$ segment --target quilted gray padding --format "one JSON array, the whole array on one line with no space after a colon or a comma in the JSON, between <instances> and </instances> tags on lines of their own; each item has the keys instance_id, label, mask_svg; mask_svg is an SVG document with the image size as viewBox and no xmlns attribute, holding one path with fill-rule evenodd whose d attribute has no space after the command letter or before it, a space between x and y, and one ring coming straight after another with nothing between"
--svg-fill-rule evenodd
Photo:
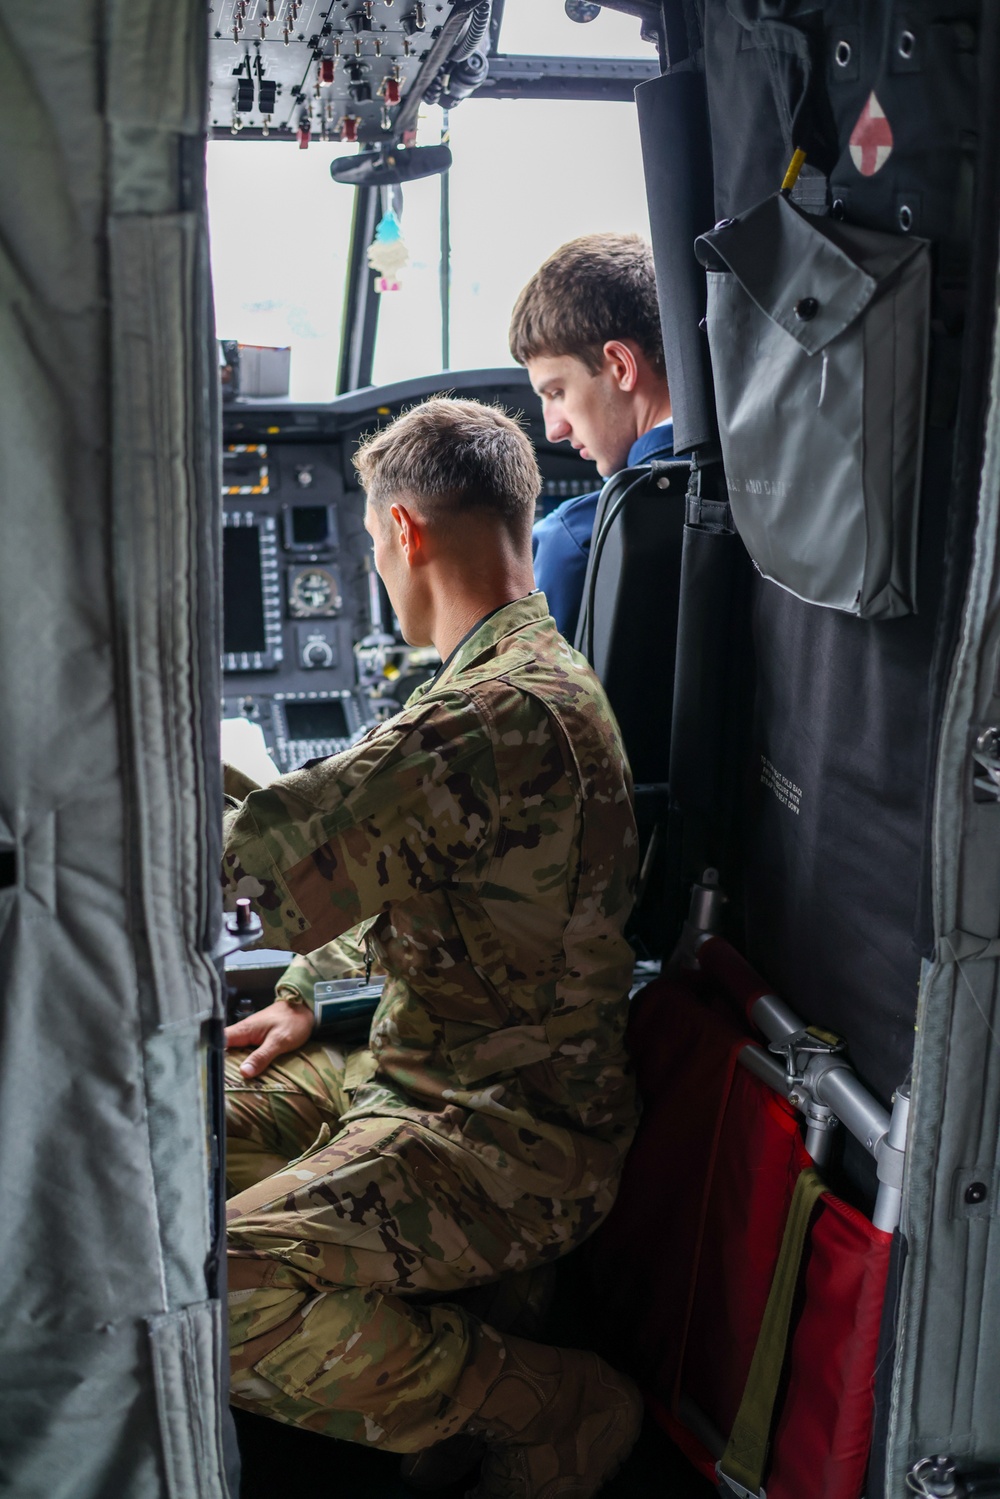
<instances>
[{"instance_id":1,"label":"quilted gray padding","mask_svg":"<svg viewBox=\"0 0 1000 1499\"><path fill-rule=\"evenodd\" d=\"M220 1013L220 982L209 958L217 921L219 852L216 401L203 187L204 9L192 1L132 0L127 4L5 9L0 21L0 494L2 498L0 673L0 986L4 1032L0 1049L0 1490L23 1499L224 1499L218 1313L205 1285L212 1236L205 1108L205 1020Z\"/></svg>"}]
</instances>

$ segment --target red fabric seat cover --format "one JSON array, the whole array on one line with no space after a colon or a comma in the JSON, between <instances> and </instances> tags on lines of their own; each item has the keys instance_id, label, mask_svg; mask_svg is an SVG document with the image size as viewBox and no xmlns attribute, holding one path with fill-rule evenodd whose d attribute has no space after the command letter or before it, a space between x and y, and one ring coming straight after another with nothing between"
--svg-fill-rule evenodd
<instances>
[{"instance_id":1,"label":"red fabric seat cover","mask_svg":"<svg viewBox=\"0 0 1000 1499\"><path fill-rule=\"evenodd\" d=\"M645 988L634 1002L629 1034L644 1112L613 1211L591 1243L591 1263L608 1332L607 1350L642 1383L653 1412L698 1468L711 1476L740 1403L772 1279L795 1181L807 1162L796 1112L781 1098L736 1063L739 1050L755 1037L745 1013L747 975L765 989L737 955L715 941L719 969L733 968L735 994L727 993L717 979L685 973L663 977ZM872 1384L891 1239L855 1210L827 1192L813 1216L764 1482L770 1499L860 1499L872 1427Z\"/></svg>"}]
</instances>

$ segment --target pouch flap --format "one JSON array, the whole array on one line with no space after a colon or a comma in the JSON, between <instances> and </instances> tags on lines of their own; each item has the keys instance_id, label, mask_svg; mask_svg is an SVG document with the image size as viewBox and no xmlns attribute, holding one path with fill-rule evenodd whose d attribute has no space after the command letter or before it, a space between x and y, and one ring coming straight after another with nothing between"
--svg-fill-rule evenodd
<instances>
[{"instance_id":1,"label":"pouch flap","mask_svg":"<svg viewBox=\"0 0 1000 1499\"><path fill-rule=\"evenodd\" d=\"M848 328L871 301L881 283L921 250L924 240L894 236L805 215L786 199L776 194L738 218L726 221L694 241L699 261L709 270L729 269L763 313L792 336L807 354L818 353Z\"/></svg>"},{"instance_id":2,"label":"pouch flap","mask_svg":"<svg viewBox=\"0 0 1000 1499\"><path fill-rule=\"evenodd\" d=\"M548 1059L552 1054L552 1048L543 1026L522 1025L493 1031L449 1050L447 1055L460 1081L465 1084L473 1084L489 1076L510 1071Z\"/></svg>"},{"instance_id":3,"label":"pouch flap","mask_svg":"<svg viewBox=\"0 0 1000 1499\"><path fill-rule=\"evenodd\" d=\"M377 1070L377 1061L371 1051L365 1048L350 1053L345 1062L343 1086L346 1092L353 1095L363 1084L372 1080Z\"/></svg>"}]
</instances>

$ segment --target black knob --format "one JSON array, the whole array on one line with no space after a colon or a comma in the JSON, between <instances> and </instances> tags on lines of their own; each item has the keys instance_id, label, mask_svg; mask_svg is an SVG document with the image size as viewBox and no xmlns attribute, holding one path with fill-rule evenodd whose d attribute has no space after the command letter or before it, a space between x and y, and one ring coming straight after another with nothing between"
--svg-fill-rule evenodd
<instances>
[{"instance_id":1,"label":"black knob","mask_svg":"<svg viewBox=\"0 0 1000 1499\"><path fill-rule=\"evenodd\" d=\"M334 653L330 643L321 639L308 641L303 653L303 666L308 667L329 667L333 662Z\"/></svg>"}]
</instances>

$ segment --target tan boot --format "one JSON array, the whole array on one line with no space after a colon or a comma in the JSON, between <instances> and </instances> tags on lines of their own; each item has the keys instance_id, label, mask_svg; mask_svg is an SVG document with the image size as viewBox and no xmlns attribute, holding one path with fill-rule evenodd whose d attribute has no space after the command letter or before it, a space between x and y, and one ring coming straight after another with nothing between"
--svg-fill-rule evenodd
<instances>
[{"instance_id":1,"label":"tan boot","mask_svg":"<svg viewBox=\"0 0 1000 1499\"><path fill-rule=\"evenodd\" d=\"M482 1338L475 1358L463 1376L460 1397L469 1398L477 1378L486 1377L486 1386L465 1432L480 1436L487 1445L480 1480L466 1499L591 1499L626 1459L638 1436L642 1420L642 1399L636 1386L593 1353L559 1349L493 1334L500 1347L489 1348Z\"/></svg>"},{"instance_id":2,"label":"tan boot","mask_svg":"<svg viewBox=\"0 0 1000 1499\"><path fill-rule=\"evenodd\" d=\"M539 1335L554 1293L555 1267L548 1264L505 1277L500 1281L462 1292L450 1299L499 1332L532 1338ZM400 1475L407 1487L418 1493L432 1493L452 1486L469 1477L484 1455L485 1445L479 1437L461 1431L456 1435L422 1451L404 1456L400 1464Z\"/></svg>"}]
</instances>

